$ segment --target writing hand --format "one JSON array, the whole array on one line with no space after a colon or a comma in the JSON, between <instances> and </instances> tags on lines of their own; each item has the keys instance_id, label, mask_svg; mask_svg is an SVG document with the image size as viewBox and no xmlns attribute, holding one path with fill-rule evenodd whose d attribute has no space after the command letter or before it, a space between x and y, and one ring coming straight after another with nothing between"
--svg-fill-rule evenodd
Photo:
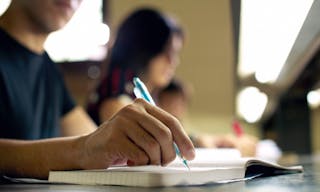
<instances>
[{"instance_id":1,"label":"writing hand","mask_svg":"<svg viewBox=\"0 0 320 192\"><path fill-rule=\"evenodd\" d=\"M136 99L133 104L127 106L122 109L108 121L104 123L94 132L89 135L83 137L83 154L82 167L85 169L106 168L113 164L122 163L126 163L129 165L134 165L157 164L165 165L174 160L176 155L173 146L173 142L174 140L179 147L182 155L189 160L193 159L195 154L192 142L184 131L178 120L168 113L157 107L151 105L142 99Z\"/></svg>"}]
</instances>

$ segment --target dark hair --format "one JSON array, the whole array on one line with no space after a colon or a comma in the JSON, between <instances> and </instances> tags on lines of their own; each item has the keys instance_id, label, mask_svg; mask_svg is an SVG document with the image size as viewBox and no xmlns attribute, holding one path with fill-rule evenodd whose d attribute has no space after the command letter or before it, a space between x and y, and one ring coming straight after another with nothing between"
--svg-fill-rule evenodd
<instances>
[{"instance_id":1,"label":"dark hair","mask_svg":"<svg viewBox=\"0 0 320 192\"><path fill-rule=\"evenodd\" d=\"M183 37L182 29L171 20L154 9L148 8L141 8L130 14L119 27L115 41L109 58L108 69L108 73L112 73L114 69L118 68L122 71L130 70L134 75L138 75L145 71L151 59L158 55L159 53L163 52L173 34L176 34Z\"/></svg>"},{"instance_id":2,"label":"dark hair","mask_svg":"<svg viewBox=\"0 0 320 192\"><path fill-rule=\"evenodd\" d=\"M184 98L188 100L189 98L189 96L187 88L180 80L176 79L172 79L170 83L164 88L159 90L158 95L158 99L161 100L161 96L164 94L168 93L179 94L184 97Z\"/></svg>"},{"instance_id":3,"label":"dark hair","mask_svg":"<svg viewBox=\"0 0 320 192\"><path fill-rule=\"evenodd\" d=\"M99 84L95 93L90 96L87 108L89 114L96 123L100 123L99 116L100 103L105 99L120 96L118 95L126 94L133 97L132 89L132 80L134 76L140 76L148 67L150 60L165 50L173 35L175 34L183 38L183 34L182 29L177 26L175 22L154 9L148 8L143 8L135 11L128 16L119 27L116 38L110 53L107 58L107 72L102 80Z\"/></svg>"}]
</instances>

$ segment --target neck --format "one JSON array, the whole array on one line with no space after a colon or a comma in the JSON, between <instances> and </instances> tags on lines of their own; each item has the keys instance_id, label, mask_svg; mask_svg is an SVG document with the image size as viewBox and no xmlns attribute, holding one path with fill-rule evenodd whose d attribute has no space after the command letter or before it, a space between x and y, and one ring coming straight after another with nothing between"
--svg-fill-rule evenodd
<instances>
[{"instance_id":1,"label":"neck","mask_svg":"<svg viewBox=\"0 0 320 192\"><path fill-rule=\"evenodd\" d=\"M17 7L9 7L7 11L0 17L0 27L8 33L20 43L32 51L36 53L43 53L44 49L44 43L49 33L43 33L39 32L35 26L27 16Z\"/></svg>"},{"instance_id":2,"label":"neck","mask_svg":"<svg viewBox=\"0 0 320 192\"><path fill-rule=\"evenodd\" d=\"M149 92L152 94L154 90L154 88L151 84L147 82L146 84L145 84Z\"/></svg>"},{"instance_id":3,"label":"neck","mask_svg":"<svg viewBox=\"0 0 320 192\"><path fill-rule=\"evenodd\" d=\"M152 94L154 90L154 88L153 84L149 81L147 81L143 78L140 79L144 82L144 83L148 90L150 94Z\"/></svg>"}]
</instances>

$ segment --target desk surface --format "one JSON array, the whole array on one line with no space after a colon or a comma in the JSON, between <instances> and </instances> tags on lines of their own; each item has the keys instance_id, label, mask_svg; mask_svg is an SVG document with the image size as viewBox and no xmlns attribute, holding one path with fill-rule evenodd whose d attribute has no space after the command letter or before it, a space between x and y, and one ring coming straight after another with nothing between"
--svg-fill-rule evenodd
<instances>
[{"instance_id":1,"label":"desk surface","mask_svg":"<svg viewBox=\"0 0 320 192\"><path fill-rule=\"evenodd\" d=\"M212 192L227 191L248 191L252 192L261 191L265 192L270 191L298 191L300 192L307 191L305 192L320 191L320 158L314 158L308 157L301 159L301 164L304 166L305 172L300 174L296 174L276 176L272 177L258 178L251 180L225 184L220 184L207 186L195 187L181 187L159 188L138 188L114 186L97 186L75 185L66 185L58 184L60 185L46 184L4 184L0 185L0 191L25 192L38 192L36 191L47 192L51 191L68 192L74 191L81 192L85 192L89 191L98 192L128 192L137 191L146 192L150 191L155 192L204 192L208 191Z\"/></svg>"}]
</instances>

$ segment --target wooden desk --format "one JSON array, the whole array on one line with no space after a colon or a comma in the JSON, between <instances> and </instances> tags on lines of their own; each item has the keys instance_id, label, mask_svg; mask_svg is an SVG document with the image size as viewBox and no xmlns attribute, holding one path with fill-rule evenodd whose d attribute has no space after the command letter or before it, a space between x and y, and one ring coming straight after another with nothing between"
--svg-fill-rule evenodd
<instances>
[{"instance_id":1,"label":"wooden desk","mask_svg":"<svg viewBox=\"0 0 320 192\"><path fill-rule=\"evenodd\" d=\"M39 192L37 191L46 192L52 191L67 192L75 191L84 192L90 191L97 192L133 192L137 191L146 192L204 192L246 191L255 192L261 191L265 192L274 191L298 191L300 192L307 191L305 192L320 191L320 158L317 159L309 157L301 159L301 164L304 166L305 172L300 174L296 174L277 176L271 177L259 178L247 181L238 182L226 184L220 184L207 186L195 187L181 187L159 188L136 188L130 187L108 186L97 186L75 185L69 185L37 184L4 184L0 185L0 191L25 192Z\"/></svg>"}]
</instances>

